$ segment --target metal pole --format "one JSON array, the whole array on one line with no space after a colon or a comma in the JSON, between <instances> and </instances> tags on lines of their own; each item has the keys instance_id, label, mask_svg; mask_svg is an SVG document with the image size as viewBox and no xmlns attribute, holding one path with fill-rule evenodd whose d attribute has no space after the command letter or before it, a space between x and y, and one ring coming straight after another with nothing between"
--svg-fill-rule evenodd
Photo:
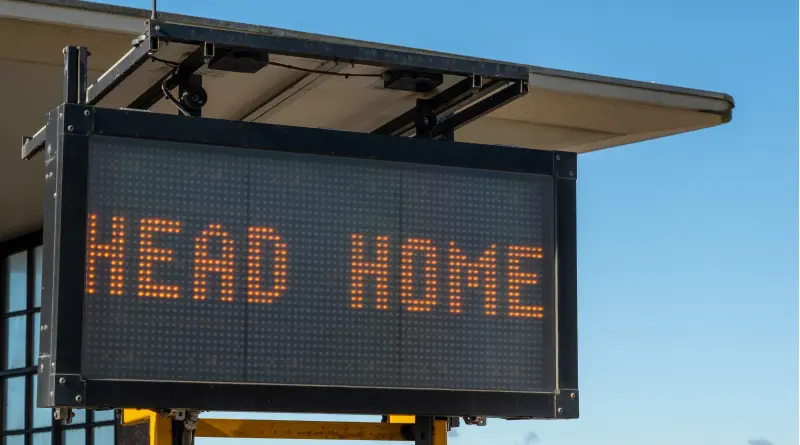
<instances>
[{"instance_id":1,"label":"metal pole","mask_svg":"<svg viewBox=\"0 0 800 445\"><path fill-rule=\"evenodd\" d=\"M152 0L151 18L152 20L156 20L157 18L157 0Z\"/></svg>"}]
</instances>

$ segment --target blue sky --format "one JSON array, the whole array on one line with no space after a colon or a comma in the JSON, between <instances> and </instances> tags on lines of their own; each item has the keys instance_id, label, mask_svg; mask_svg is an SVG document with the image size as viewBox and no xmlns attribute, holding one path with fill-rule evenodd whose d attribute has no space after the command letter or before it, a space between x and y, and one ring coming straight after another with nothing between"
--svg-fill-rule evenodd
<instances>
[{"instance_id":1,"label":"blue sky","mask_svg":"<svg viewBox=\"0 0 800 445\"><path fill-rule=\"evenodd\" d=\"M462 427L453 444L542 445L789 445L798 444L798 169L798 13L796 1L774 0L764 2L684 0L665 2L618 1L424 2L328 1L277 2L198 0L160 0L159 7L169 11L586 72L724 92L736 98L733 122L722 127L593 153L580 157L578 191L581 419L573 421L490 421L489 427ZM149 0L112 2L130 6L149 7ZM224 441L204 440L206 445Z\"/></svg>"}]
</instances>

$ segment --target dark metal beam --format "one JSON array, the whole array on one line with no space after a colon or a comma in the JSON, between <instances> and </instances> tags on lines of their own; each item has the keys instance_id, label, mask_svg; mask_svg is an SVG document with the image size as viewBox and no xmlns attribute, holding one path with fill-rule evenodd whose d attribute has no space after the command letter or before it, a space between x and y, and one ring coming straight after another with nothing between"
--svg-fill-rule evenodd
<instances>
[{"instance_id":1,"label":"dark metal beam","mask_svg":"<svg viewBox=\"0 0 800 445\"><path fill-rule=\"evenodd\" d=\"M78 103L78 90L79 60L78 53L79 51L77 47L68 46L63 49L64 61L63 90L63 103Z\"/></svg>"},{"instance_id":2,"label":"dark metal beam","mask_svg":"<svg viewBox=\"0 0 800 445\"><path fill-rule=\"evenodd\" d=\"M457 105L475 94L481 89L483 80L482 76L470 76L462 80L429 99L421 99L431 113L438 115L446 112L446 109ZM372 133L394 135L401 135L415 128L415 120L420 110L418 106L411 109L373 131Z\"/></svg>"},{"instance_id":3,"label":"dark metal beam","mask_svg":"<svg viewBox=\"0 0 800 445\"><path fill-rule=\"evenodd\" d=\"M431 132L430 137L434 138L448 134L467 124L520 97L528 92L528 82L518 80L510 83L507 87L492 95L482 100L471 105L467 108L435 124Z\"/></svg>"},{"instance_id":4,"label":"dark metal beam","mask_svg":"<svg viewBox=\"0 0 800 445\"><path fill-rule=\"evenodd\" d=\"M82 47L78 47L78 64L77 83L78 81L77 90L77 103L82 104L86 103L88 84L88 58L91 54L86 47L80 46Z\"/></svg>"}]
</instances>

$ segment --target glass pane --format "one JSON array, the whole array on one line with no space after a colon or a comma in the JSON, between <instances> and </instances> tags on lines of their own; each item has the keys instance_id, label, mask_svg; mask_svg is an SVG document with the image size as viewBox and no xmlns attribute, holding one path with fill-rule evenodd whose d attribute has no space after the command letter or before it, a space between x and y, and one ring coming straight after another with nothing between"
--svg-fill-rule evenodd
<instances>
[{"instance_id":1,"label":"glass pane","mask_svg":"<svg viewBox=\"0 0 800 445\"><path fill-rule=\"evenodd\" d=\"M6 338L8 350L6 356L5 369L12 369L25 367L26 349L26 328L27 316L23 315L12 317L6 320Z\"/></svg>"},{"instance_id":2,"label":"glass pane","mask_svg":"<svg viewBox=\"0 0 800 445\"><path fill-rule=\"evenodd\" d=\"M51 445L51 432L46 432L44 433L39 433L33 434L32 439L32 445Z\"/></svg>"},{"instance_id":3,"label":"glass pane","mask_svg":"<svg viewBox=\"0 0 800 445\"><path fill-rule=\"evenodd\" d=\"M33 418L33 428L47 427L51 425L52 415L52 408L42 408L36 407L36 398L38 383L38 379L36 375L30 376L33 380L33 393L34 397Z\"/></svg>"},{"instance_id":4,"label":"glass pane","mask_svg":"<svg viewBox=\"0 0 800 445\"><path fill-rule=\"evenodd\" d=\"M94 412L94 421L97 422L110 421L115 420L115 414L114 410L100 410Z\"/></svg>"},{"instance_id":5,"label":"glass pane","mask_svg":"<svg viewBox=\"0 0 800 445\"><path fill-rule=\"evenodd\" d=\"M12 436L8 436L4 437L4 442L3 440L4 445L24 445L24 435L14 435Z\"/></svg>"},{"instance_id":6,"label":"glass pane","mask_svg":"<svg viewBox=\"0 0 800 445\"><path fill-rule=\"evenodd\" d=\"M34 337L32 346L32 351L30 363L27 365L32 366L36 366L37 364L39 351L40 329L40 313L36 313L33 317L33 333Z\"/></svg>"},{"instance_id":7,"label":"glass pane","mask_svg":"<svg viewBox=\"0 0 800 445\"><path fill-rule=\"evenodd\" d=\"M7 312L17 311L26 309L27 303L26 281L27 263L27 252L23 251L6 258L6 268L5 272L6 278L6 292L8 296L6 307Z\"/></svg>"},{"instance_id":8,"label":"glass pane","mask_svg":"<svg viewBox=\"0 0 800 445\"><path fill-rule=\"evenodd\" d=\"M4 428L6 431L13 430L19 430L24 429L25 405L25 376L7 379L5 383L6 399L4 413Z\"/></svg>"},{"instance_id":9,"label":"glass pane","mask_svg":"<svg viewBox=\"0 0 800 445\"><path fill-rule=\"evenodd\" d=\"M34 293L35 307L41 307L42 285L42 272L43 256L42 246L34 248L35 275L34 278Z\"/></svg>"},{"instance_id":10,"label":"glass pane","mask_svg":"<svg viewBox=\"0 0 800 445\"><path fill-rule=\"evenodd\" d=\"M64 441L64 445L85 445L86 437L85 429L82 428L78 429L65 430L63 435Z\"/></svg>"},{"instance_id":11,"label":"glass pane","mask_svg":"<svg viewBox=\"0 0 800 445\"><path fill-rule=\"evenodd\" d=\"M85 410L81 409L76 409L75 411L74 409L74 414L72 422L74 424L85 423L86 421L86 414Z\"/></svg>"},{"instance_id":12,"label":"glass pane","mask_svg":"<svg viewBox=\"0 0 800 445\"><path fill-rule=\"evenodd\" d=\"M114 426L105 426L103 427L97 427L93 429L93 435L94 445L114 445Z\"/></svg>"}]
</instances>

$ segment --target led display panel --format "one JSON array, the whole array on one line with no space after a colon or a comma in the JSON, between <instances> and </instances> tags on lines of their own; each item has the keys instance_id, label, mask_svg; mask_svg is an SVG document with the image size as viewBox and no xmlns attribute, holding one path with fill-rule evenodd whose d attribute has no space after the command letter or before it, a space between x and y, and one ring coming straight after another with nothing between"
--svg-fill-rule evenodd
<instances>
[{"instance_id":1,"label":"led display panel","mask_svg":"<svg viewBox=\"0 0 800 445\"><path fill-rule=\"evenodd\" d=\"M273 151L92 135L90 139L88 164L82 374L88 379L239 383L476 391L553 392L556 387L554 176Z\"/></svg>"}]
</instances>

